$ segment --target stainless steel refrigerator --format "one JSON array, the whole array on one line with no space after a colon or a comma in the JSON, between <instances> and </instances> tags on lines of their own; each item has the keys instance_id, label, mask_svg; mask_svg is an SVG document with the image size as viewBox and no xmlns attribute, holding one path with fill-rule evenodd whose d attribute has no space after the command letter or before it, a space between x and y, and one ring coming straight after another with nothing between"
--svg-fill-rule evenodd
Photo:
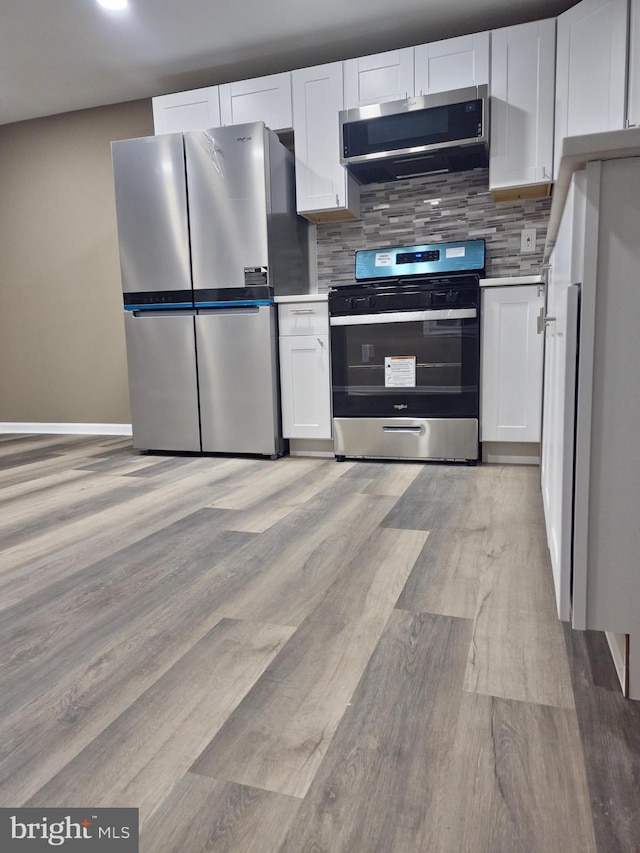
<instances>
[{"instance_id":1,"label":"stainless steel refrigerator","mask_svg":"<svg viewBox=\"0 0 640 853\"><path fill-rule=\"evenodd\" d=\"M134 445L137 449L278 455L282 452L277 353L277 326L274 296L308 291L307 224L296 215L293 157L262 122L113 142L112 149Z\"/></svg>"}]
</instances>

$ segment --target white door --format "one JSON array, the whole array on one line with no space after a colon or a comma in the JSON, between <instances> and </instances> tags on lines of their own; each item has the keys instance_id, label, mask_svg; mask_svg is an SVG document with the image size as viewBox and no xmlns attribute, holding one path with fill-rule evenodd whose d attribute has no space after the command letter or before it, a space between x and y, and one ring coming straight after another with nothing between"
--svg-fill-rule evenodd
<instances>
[{"instance_id":1,"label":"white door","mask_svg":"<svg viewBox=\"0 0 640 853\"><path fill-rule=\"evenodd\" d=\"M214 86L153 98L152 104L155 134L202 130L220 126L220 112L218 87Z\"/></svg>"},{"instance_id":2,"label":"white door","mask_svg":"<svg viewBox=\"0 0 640 853\"><path fill-rule=\"evenodd\" d=\"M415 63L415 95L425 95L489 83L489 31L472 35L463 36L414 47Z\"/></svg>"},{"instance_id":3,"label":"white door","mask_svg":"<svg viewBox=\"0 0 640 853\"><path fill-rule=\"evenodd\" d=\"M280 336L280 364L283 436L287 438L311 438L326 439L331 438L331 391L328 335Z\"/></svg>"},{"instance_id":4,"label":"white door","mask_svg":"<svg viewBox=\"0 0 640 853\"><path fill-rule=\"evenodd\" d=\"M582 277L581 262L583 252L585 203L584 192L585 172L579 172L574 176L552 256L547 293L544 366L544 385L541 469L541 484L547 536L555 588L559 619L570 620L572 555L571 546L573 487L573 463L577 342L577 307L575 287Z\"/></svg>"},{"instance_id":5,"label":"white door","mask_svg":"<svg viewBox=\"0 0 640 853\"><path fill-rule=\"evenodd\" d=\"M293 117L295 144L297 211L302 214L349 209L354 215L359 215L357 187L340 162L338 113L343 107L343 74L341 61L325 65L292 71Z\"/></svg>"},{"instance_id":6,"label":"white door","mask_svg":"<svg viewBox=\"0 0 640 853\"><path fill-rule=\"evenodd\" d=\"M625 119L628 9L627 0L583 0L557 18L557 47L554 176L557 176L561 155L562 142L565 137L601 132L623 128Z\"/></svg>"},{"instance_id":7,"label":"white door","mask_svg":"<svg viewBox=\"0 0 640 853\"><path fill-rule=\"evenodd\" d=\"M489 173L491 189L546 183L552 180L555 65L555 18L496 30L492 35L491 64L491 139Z\"/></svg>"},{"instance_id":8,"label":"white door","mask_svg":"<svg viewBox=\"0 0 640 853\"><path fill-rule=\"evenodd\" d=\"M346 60L344 64L344 80L345 110L379 103L407 98L414 95L414 51L412 47L369 56Z\"/></svg>"},{"instance_id":9,"label":"white door","mask_svg":"<svg viewBox=\"0 0 640 853\"><path fill-rule=\"evenodd\" d=\"M539 294L537 285L488 287L482 291L482 338L481 423L481 441L536 443L540 441L540 428L542 381L542 338L536 332L536 316L544 304L544 296Z\"/></svg>"},{"instance_id":10,"label":"white door","mask_svg":"<svg viewBox=\"0 0 640 853\"><path fill-rule=\"evenodd\" d=\"M219 87L221 120L224 126L262 121L273 130L283 130L292 128L291 72L286 72L259 78L224 84Z\"/></svg>"}]
</instances>

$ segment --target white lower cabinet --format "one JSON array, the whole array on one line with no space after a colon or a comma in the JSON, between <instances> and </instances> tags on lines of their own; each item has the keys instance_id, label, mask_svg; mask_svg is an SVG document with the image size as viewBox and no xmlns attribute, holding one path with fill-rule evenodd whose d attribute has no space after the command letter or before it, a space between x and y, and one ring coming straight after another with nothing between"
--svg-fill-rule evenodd
<instances>
[{"instance_id":1,"label":"white lower cabinet","mask_svg":"<svg viewBox=\"0 0 640 853\"><path fill-rule=\"evenodd\" d=\"M481 370L481 440L489 442L512 442L535 443L540 441L541 404L543 349L543 337L536 332L536 317L544 303L544 297L538 294L538 285L487 287L482 289Z\"/></svg>"},{"instance_id":2,"label":"white lower cabinet","mask_svg":"<svg viewBox=\"0 0 640 853\"><path fill-rule=\"evenodd\" d=\"M328 312L326 303L304 303L281 304L279 308L280 324L280 336L279 340L282 420L284 438L297 439L330 439L332 435L331 408L331 387ZM303 330L307 333L292 333ZM299 325L295 323L297 317L300 321Z\"/></svg>"}]
</instances>

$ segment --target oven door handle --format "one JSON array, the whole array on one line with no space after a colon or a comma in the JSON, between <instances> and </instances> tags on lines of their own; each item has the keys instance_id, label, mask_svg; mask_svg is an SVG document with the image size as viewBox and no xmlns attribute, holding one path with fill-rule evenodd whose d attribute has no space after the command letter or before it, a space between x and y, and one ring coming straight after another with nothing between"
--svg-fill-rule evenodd
<instances>
[{"instance_id":1,"label":"oven door handle","mask_svg":"<svg viewBox=\"0 0 640 853\"><path fill-rule=\"evenodd\" d=\"M414 322L418 321L468 319L477 317L477 308L463 308L440 309L413 311L400 311L372 314L341 316L330 316L330 325L335 326L367 325L380 324Z\"/></svg>"},{"instance_id":2,"label":"oven door handle","mask_svg":"<svg viewBox=\"0 0 640 853\"><path fill-rule=\"evenodd\" d=\"M383 432L390 433L420 434L424 432L424 425L412 426L398 426L384 425L382 428Z\"/></svg>"}]
</instances>

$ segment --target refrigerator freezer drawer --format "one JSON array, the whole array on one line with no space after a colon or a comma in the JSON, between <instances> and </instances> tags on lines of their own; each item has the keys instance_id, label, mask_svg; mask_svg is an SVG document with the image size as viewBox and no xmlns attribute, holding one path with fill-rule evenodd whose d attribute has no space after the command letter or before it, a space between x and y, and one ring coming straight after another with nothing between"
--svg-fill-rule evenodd
<instances>
[{"instance_id":1,"label":"refrigerator freezer drawer","mask_svg":"<svg viewBox=\"0 0 640 853\"><path fill-rule=\"evenodd\" d=\"M282 453L278 391L275 310L273 306L212 309L200 311L196 319L198 366L200 394L202 445L203 452L242 453L272 455Z\"/></svg>"},{"instance_id":2,"label":"refrigerator freezer drawer","mask_svg":"<svg viewBox=\"0 0 640 853\"><path fill-rule=\"evenodd\" d=\"M127 312L124 317L128 359L130 400L133 432L133 446L138 449L200 452L200 442L194 326L194 313L168 314L156 312Z\"/></svg>"}]
</instances>

